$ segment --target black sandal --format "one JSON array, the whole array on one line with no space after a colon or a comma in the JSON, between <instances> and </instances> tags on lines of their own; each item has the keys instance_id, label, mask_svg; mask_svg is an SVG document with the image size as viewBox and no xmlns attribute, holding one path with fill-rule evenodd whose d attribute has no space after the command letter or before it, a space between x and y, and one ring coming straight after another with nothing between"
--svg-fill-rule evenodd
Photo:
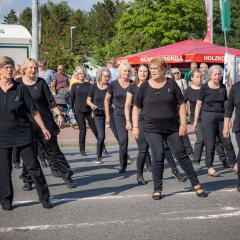
<instances>
[{"instance_id":1,"label":"black sandal","mask_svg":"<svg viewBox=\"0 0 240 240\"><path fill-rule=\"evenodd\" d=\"M152 196L153 200L160 200L161 198L161 192L153 192Z\"/></svg>"},{"instance_id":2,"label":"black sandal","mask_svg":"<svg viewBox=\"0 0 240 240\"><path fill-rule=\"evenodd\" d=\"M203 198L207 197L207 195L205 191L199 183L198 185L194 186L194 189L198 197L202 197Z\"/></svg>"}]
</instances>

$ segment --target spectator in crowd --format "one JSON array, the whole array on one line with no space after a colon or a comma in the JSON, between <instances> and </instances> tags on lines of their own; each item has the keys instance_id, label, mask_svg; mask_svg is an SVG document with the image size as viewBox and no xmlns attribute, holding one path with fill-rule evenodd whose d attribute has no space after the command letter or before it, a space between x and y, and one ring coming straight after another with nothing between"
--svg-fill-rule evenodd
<instances>
[{"instance_id":1,"label":"spectator in crowd","mask_svg":"<svg viewBox=\"0 0 240 240\"><path fill-rule=\"evenodd\" d=\"M16 63L14 70L14 75L13 73L14 79L20 78L22 76L21 71L21 65L17 64Z\"/></svg>"},{"instance_id":2,"label":"spectator in crowd","mask_svg":"<svg viewBox=\"0 0 240 240\"><path fill-rule=\"evenodd\" d=\"M36 77L38 69L37 63L33 58L28 59L21 65L21 70L23 77L17 81L23 83L28 90L33 100L37 110L39 111L42 117L44 123L51 133L52 137L48 142L42 136L40 130L36 125L35 121L32 121L33 127L35 131L35 137L40 141L49 162L50 168L53 176L58 177L62 177L68 188L73 188L74 184L71 177L73 173L64 155L61 151L58 144L57 137L58 133L60 132L59 127L61 127L63 123L63 118L59 109L54 99L48 86L44 80L40 77ZM28 176L27 172L23 171L25 179L26 179L24 188L27 189L27 188L31 189L31 176ZM57 125L54 119L52 112L54 112L57 116Z\"/></svg>"},{"instance_id":3,"label":"spectator in crowd","mask_svg":"<svg viewBox=\"0 0 240 240\"><path fill-rule=\"evenodd\" d=\"M236 161L236 157L232 143L230 138L223 138L223 123L224 119L225 105L227 101L227 91L225 85L221 83L222 75L222 70L221 66L217 65L212 65L208 71L209 77L209 81L201 87L201 88L196 105L195 112L193 127L194 130L197 130L197 127L200 114L201 112L201 130L206 150L206 165L208 169L208 175L215 177L220 176L220 173L216 171L213 167L213 165L215 150L216 137L220 138L225 148L227 155L229 161L232 165L233 170L235 171L237 166Z\"/></svg>"},{"instance_id":4,"label":"spectator in crowd","mask_svg":"<svg viewBox=\"0 0 240 240\"><path fill-rule=\"evenodd\" d=\"M38 77L39 77L45 80L50 89L52 88L52 84L54 79L54 75L53 71L47 68L47 63L44 59L43 61L40 61L39 64Z\"/></svg>"},{"instance_id":5,"label":"spectator in crowd","mask_svg":"<svg viewBox=\"0 0 240 240\"><path fill-rule=\"evenodd\" d=\"M164 165L164 141L167 140L170 149L178 161L181 167L186 173L192 185L196 192L197 196L202 197L206 196L205 190L201 186L192 165L191 161L188 156L181 137L187 133L186 116L186 109L183 97L179 87L173 79L169 79L164 76L168 66L166 62L163 58L155 58L150 61L149 65L149 69L151 73L151 78L139 87L133 109L133 128L132 133L135 138L139 138L139 113L141 112L143 119L143 131L150 148L152 155L152 170L154 186L154 191L151 197L155 200L160 200L162 193L162 184Z\"/></svg>"},{"instance_id":6,"label":"spectator in crowd","mask_svg":"<svg viewBox=\"0 0 240 240\"><path fill-rule=\"evenodd\" d=\"M70 94L69 89L69 76L66 74L65 74L63 65L59 65L58 64L57 71L54 75L54 79L52 85L52 92L55 100L60 109L63 108L67 109L67 105L69 101Z\"/></svg>"},{"instance_id":7,"label":"spectator in crowd","mask_svg":"<svg viewBox=\"0 0 240 240\"><path fill-rule=\"evenodd\" d=\"M35 184L40 201L44 208L51 208L52 206L49 200L50 196L47 184L36 155L34 148L34 143L32 135L32 128L27 114L29 113L36 122L45 140L49 140L51 136L34 105L33 101L28 91L24 85L13 80L13 73L15 64L13 59L5 56L0 58L0 102L1 100L0 109L1 118L0 125L0 154L1 158L0 171L0 203L3 210L12 210L13 194L13 187L11 175L12 169L12 152L14 146L19 151L26 168L31 176L33 181Z\"/></svg>"},{"instance_id":8,"label":"spectator in crowd","mask_svg":"<svg viewBox=\"0 0 240 240\"><path fill-rule=\"evenodd\" d=\"M239 153L240 145L240 93L239 95L240 89L240 82L236 82L232 87L230 91L228 100L225 113L224 123L223 136L226 138L230 138L230 133L231 125L230 120L232 116L234 110L235 108L235 115L234 124L233 122L232 130L235 134L238 147L237 164L236 170L238 174L238 180L237 191L240 192L240 151Z\"/></svg>"},{"instance_id":9,"label":"spectator in crowd","mask_svg":"<svg viewBox=\"0 0 240 240\"><path fill-rule=\"evenodd\" d=\"M202 77L202 84L204 84L208 82L208 65L205 63L201 63L199 69L201 73Z\"/></svg>"},{"instance_id":10,"label":"spectator in crowd","mask_svg":"<svg viewBox=\"0 0 240 240\"><path fill-rule=\"evenodd\" d=\"M184 78L186 82L187 88L190 84L190 79L191 81L190 76L192 71L196 69L197 69L197 63L193 62L190 64L190 70L189 71L185 73L185 77Z\"/></svg>"},{"instance_id":11,"label":"spectator in crowd","mask_svg":"<svg viewBox=\"0 0 240 240\"><path fill-rule=\"evenodd\" d=\"M114 81L118 79L117 72L117 70L114 65L114 61L111 60L106 63L106 67L110 70L111 75L111 79L108 81L110 82Z\"/></svg>"}]
</instances>

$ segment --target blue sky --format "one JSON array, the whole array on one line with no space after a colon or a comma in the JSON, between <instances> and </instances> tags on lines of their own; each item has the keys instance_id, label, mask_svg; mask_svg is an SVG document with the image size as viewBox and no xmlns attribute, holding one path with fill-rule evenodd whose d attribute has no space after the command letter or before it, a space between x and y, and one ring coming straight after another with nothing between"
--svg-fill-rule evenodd
<instances>
[{"instance_id":1,"label":"blue sky","mask_svg":"<svg viewBox=\"0 0 240 240\"><path fill-rule=\"evenodd\" d=\"M18 14L24 9L27 7L31 7L32 3L32 0L0 0L0 20L3 20L3 17L8 14L11 9L14 9ZM68 3L71 8L75 9L79 9L87 11L89 11L94 3L100 2L103 0L69 0ZM57 3L61 2L61 0L52 0L52 2ZM40 3L45 3L48 1L46 0L39 0Z\"/></svg>"}]
</instances>

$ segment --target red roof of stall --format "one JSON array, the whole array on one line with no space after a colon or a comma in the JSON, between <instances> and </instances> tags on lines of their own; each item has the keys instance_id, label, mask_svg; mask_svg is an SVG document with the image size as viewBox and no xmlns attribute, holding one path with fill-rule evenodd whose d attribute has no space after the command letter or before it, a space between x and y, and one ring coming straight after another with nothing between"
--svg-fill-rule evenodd
<instances>
[{"instance_id":1,"label":"red roof of stall","mask_svg":"<svg viewBox=\"0 0 240 240\"><path fill-rule=\"evenodd\" d=\"M119 58L115 59L118 66L121 62L127 62L130 64L141 64L148 63L152 59L158 57L162 57L169 63L186 63L195 62L218 63L224 63L225 47L214 44L207 43L200 40L187 40L161 47L138 53ZM240 57L240 50L232 48L228 48L228 53L233 54Z\"/></svg>"}]
</instances>

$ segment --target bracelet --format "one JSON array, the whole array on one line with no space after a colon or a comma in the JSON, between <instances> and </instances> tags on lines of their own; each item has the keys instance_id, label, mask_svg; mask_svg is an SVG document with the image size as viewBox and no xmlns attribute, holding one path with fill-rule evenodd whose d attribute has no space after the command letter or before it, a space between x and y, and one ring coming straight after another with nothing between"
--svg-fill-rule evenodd
<instances>
[{"instance_id":1,"label":"bracelet","mask_svg":"<svg viewBox=\"0 0 240 240\"><path fill-rule=\"evenodd\" d=\"M188 126L185 124L179 124L186 127Z\"/></svg>"}]
</instances>

